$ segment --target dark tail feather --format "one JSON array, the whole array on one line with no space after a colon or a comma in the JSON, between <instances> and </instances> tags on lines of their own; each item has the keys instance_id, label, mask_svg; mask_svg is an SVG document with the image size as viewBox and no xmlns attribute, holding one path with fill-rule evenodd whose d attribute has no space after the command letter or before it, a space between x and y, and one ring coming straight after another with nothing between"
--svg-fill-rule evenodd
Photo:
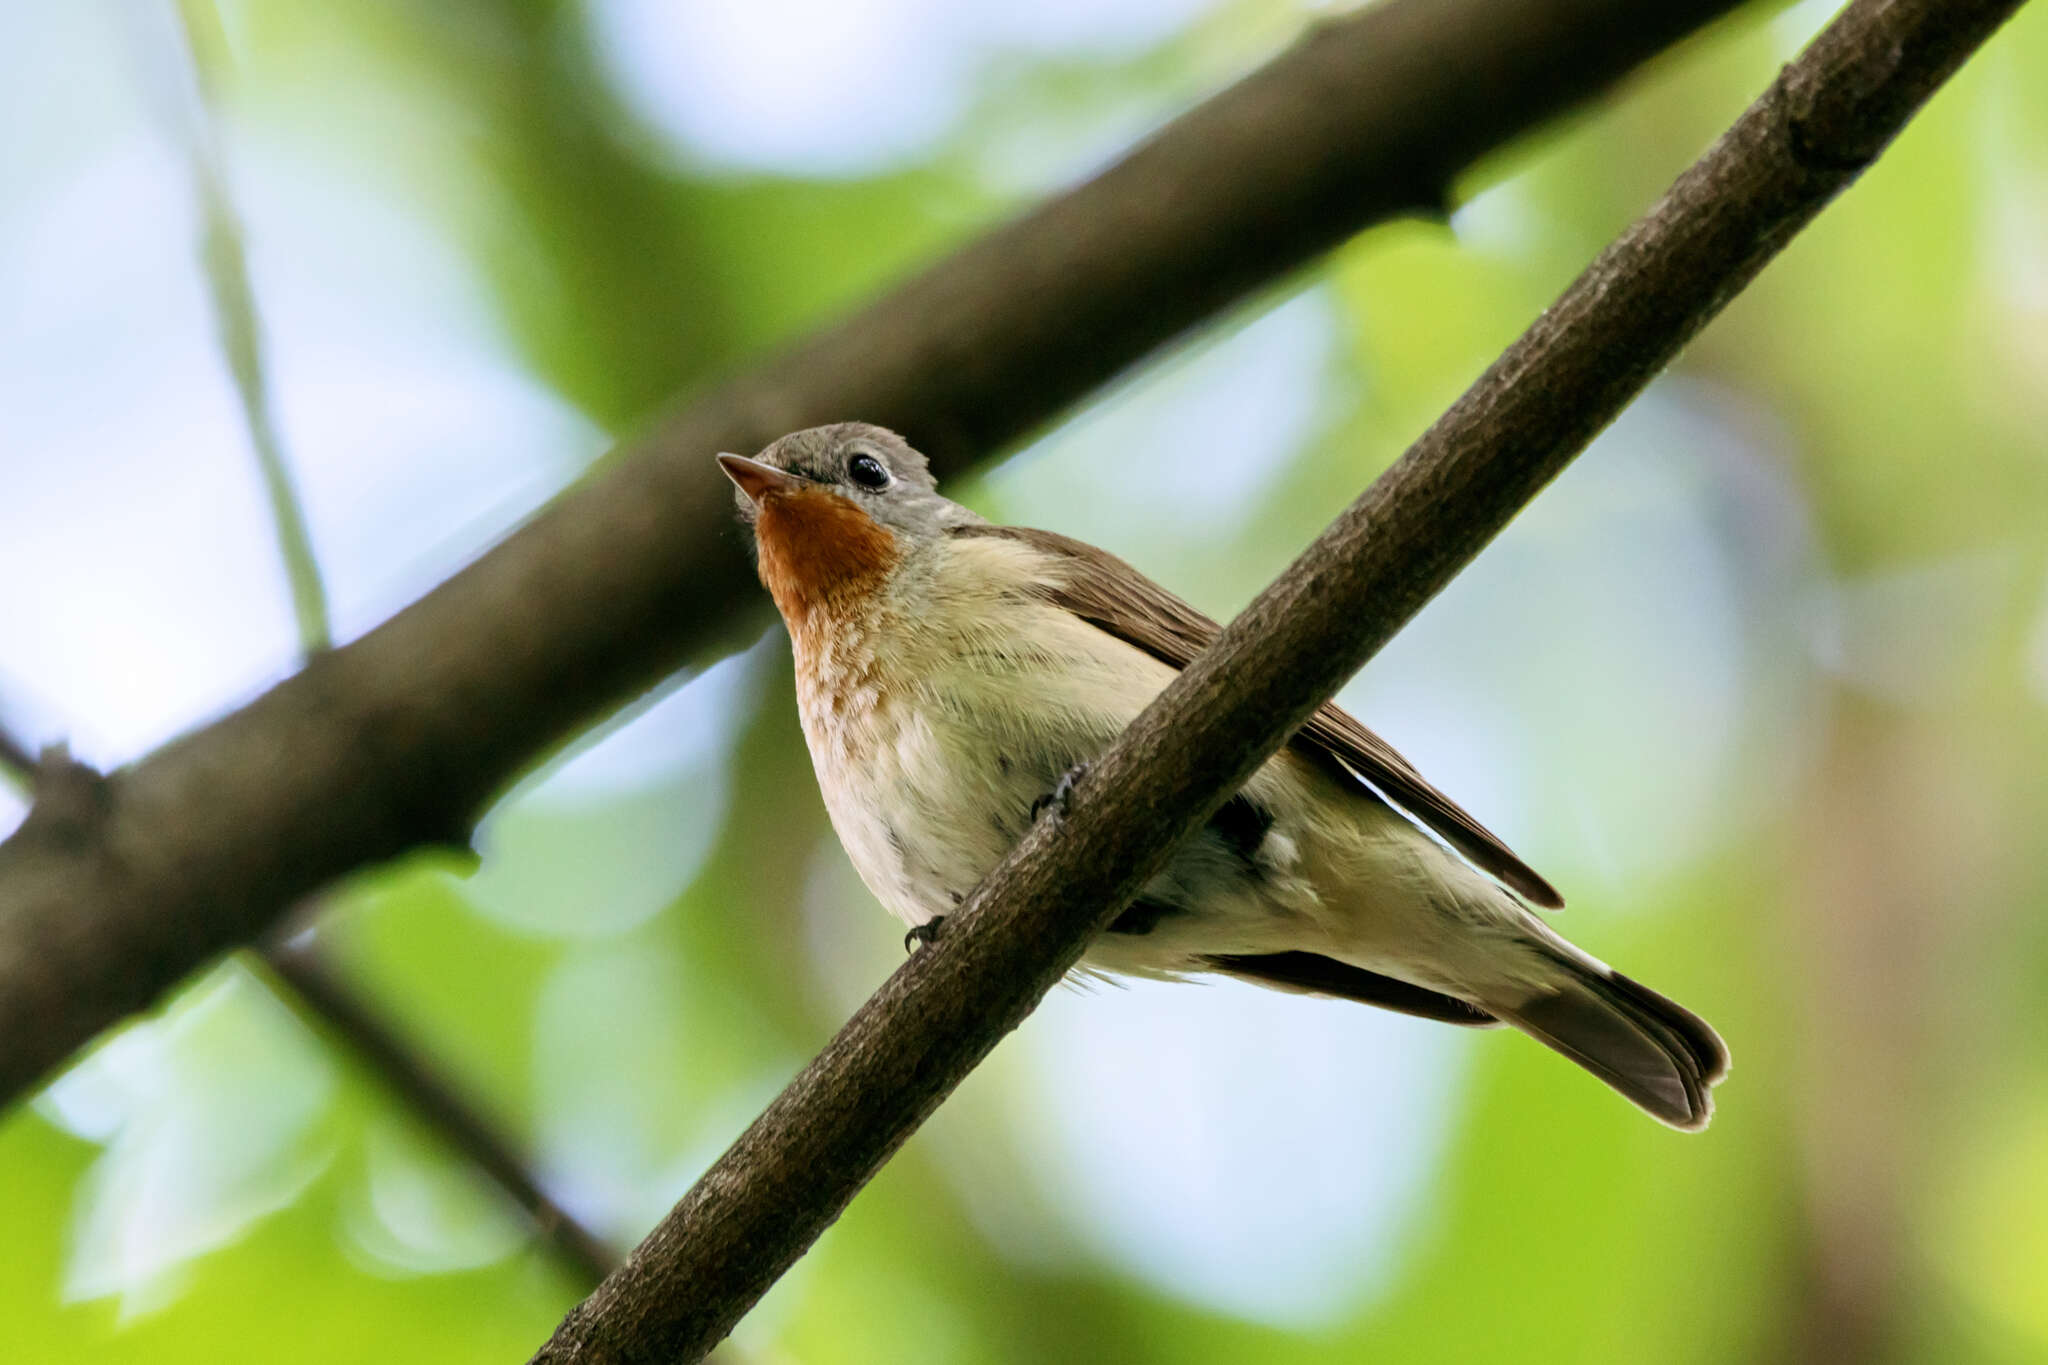
<instances>
[{"instance_id":1,"label":"dark tail feather","mask_svg":"<svg viewBox=\"0 0 2048 1365\"><path fill-rule=\"evenodd\" d=\"M1212 955L1203 960L1211 969L1273 988L1347 999L1418 1017L1473 1027L1491 1027L1499 1023L1492 1015L1465 1001L1304 950L1260 955Z\"/></svg>"},{"instance_id":2,"label":"dark tail feather","mask_svg":"<svg viewBox=\"0 0 2048 1365\"><path fill-rule=\"evenodd\" d=\"M1591 1071L1645 1111L1676 1128L1693 1131L1705 1128L1712 1111L1710 1088L1727 1074L1727 1048L1709 1025L1668 998L1595 962L1558 958L1569 975L1555 991L1530 997L1510 1008L1493 1009L1502 1018Z\"/></svg>"}]
</instances>

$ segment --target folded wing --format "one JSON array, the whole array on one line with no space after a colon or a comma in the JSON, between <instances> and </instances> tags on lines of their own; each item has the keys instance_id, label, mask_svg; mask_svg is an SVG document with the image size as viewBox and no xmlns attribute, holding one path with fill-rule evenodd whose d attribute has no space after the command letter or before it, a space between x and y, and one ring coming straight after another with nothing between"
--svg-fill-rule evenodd
<instances>
[{"instance_id":1,"label":"folded wing","mask_svg":"<svg viewBox=\"0 0 2048 1365\"><path fill-rule=\"evenodd\" d=\"M992 536L1016 539L1071 563L1071 571L1045 589L1046 598L1093 625L1176 668L1184 668L1217 637L1219 625L1114 555L1070 537L1032 528L980 524L953 529L955 536ZM1555 909L1564 903L1558 892L1486 828L1427 781L1391 746L1332 702L1318 709L1290 742L1294 748L1341 776L1364 782L1478 866L1536 905Z\"/></svg>"}]
</instances>

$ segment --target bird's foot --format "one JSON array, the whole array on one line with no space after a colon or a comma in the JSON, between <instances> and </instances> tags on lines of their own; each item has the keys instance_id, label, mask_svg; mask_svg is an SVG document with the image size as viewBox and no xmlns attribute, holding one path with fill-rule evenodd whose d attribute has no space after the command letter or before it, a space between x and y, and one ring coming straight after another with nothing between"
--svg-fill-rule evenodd
<instances>
[{"instance_id":1,"label":"bird's foot","mask_svg":"<svg viewBox=\"0 0 2048 1365\"><path fill-rule=\"evenodd\" d=\"M946 916L935 916L910 928L904 935L904 947L907 954L914 953L918 948L931 945L937 938Z\"/></svg>"},{"instance_id":2,"label":"bird's foot","mask_svg":"<svg viewBox=\"0 0 2048 1365\"><path fill-rule=\"evenodd\" d=\"M1040 796L1031 806L1031 816L1034 820L1049 807L1058 815L1065 815L1074 787L1091 766L1086 761L1072 766L1064 773L1050 793Z\"/></svg>"}]
</instances>

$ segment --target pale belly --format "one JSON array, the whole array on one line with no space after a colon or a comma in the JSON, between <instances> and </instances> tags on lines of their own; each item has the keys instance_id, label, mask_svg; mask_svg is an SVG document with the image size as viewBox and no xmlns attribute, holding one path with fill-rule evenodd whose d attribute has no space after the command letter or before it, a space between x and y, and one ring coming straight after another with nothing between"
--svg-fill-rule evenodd
<instances>
[{"instance_id":1,"label":"pale belly","mask_svg":"<svg viewBox=\"0 0 2048 1365\"><path fill-rule=\"evenodd\" d=\"M1055 701L1031 713L1013 689L999 704L976 705L987 699L953 694L928 679L926 688L853 714L804 704L804 726L833 826L859 875L883 906L913 926L951 913L1029 830L1036 806L1071 768L1101 752L1122 727L1116 716L1091 716ZM1204 954L1279 952L1319 938L1312 890L1294 868L1298 853L1275 815L1278 764L1183 845L1172 863L1093 945L1085 961L1105 971L1171 976L1201 969Z\"/></svg>"},{"instance_id":2,"label":"pale belly","mask_svg":"<svg viewBox=\"0 0 2048 1365\"><path fill-rule=\"evenodd\" d=\"M857 871L885 908L913 925L950 912L1019 840L1031 823L1035 803L1052 790L1064 772L1100 747L1074 735L1068 743L1001 742L969 725L909 705L881 707L858 721L859 734L844 743L812 714L805 717L805 729L832 824Z\"/></svg>"}]
</instances>

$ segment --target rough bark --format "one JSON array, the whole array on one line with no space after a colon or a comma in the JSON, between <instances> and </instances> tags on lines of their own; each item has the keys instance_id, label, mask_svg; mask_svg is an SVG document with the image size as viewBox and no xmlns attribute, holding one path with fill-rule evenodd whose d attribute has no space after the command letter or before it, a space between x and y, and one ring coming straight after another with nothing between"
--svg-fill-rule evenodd
<instances>
[{"instance_id":1,"label":"rough bark","mask_svg":"<svg viewBox=\"0 0 2048 1365\"><path fill-rule=\"evenodd\" d=\"M788 429L828 419L867 418L905 430L948 474L990 454L1171 337L1376 220L1446 204L1454 177L1481 154L1606 86L1683 34L1734 6L1723 0L1396 0L1320 26L1273 62L1173 123L1100 176L976 241L847 320L688 405L491 552L365 637L322 656L262 697L101 782L74 773L0 850L0 1104L19 1096L81 1044L226 950L261 937L292 904L341 875L428 844L465 849L476 817L494 793L568 734L759 618L759 601L712 452L755 449Z\"/></svg>"},{"instance_id":2,"label":"rough bark","mask_svg":"<svg viewBox=\"0 0 2048 1365\"><path fill-rule=\"evenodd\" d=\"M1938 85L2017 8L2020 0L1856 0L1652 209L1587 269L1471 389L1182 673L973 894L931 948L912 956L718 1161L616 1273L562 1323L536 1363L699 1360L836 1216L881 1163L1077 960L1085 945L1163 865L1172 845L1215 807L1511 519L1805 223L1864 169Z\"/></svg>"}]
</instances>

